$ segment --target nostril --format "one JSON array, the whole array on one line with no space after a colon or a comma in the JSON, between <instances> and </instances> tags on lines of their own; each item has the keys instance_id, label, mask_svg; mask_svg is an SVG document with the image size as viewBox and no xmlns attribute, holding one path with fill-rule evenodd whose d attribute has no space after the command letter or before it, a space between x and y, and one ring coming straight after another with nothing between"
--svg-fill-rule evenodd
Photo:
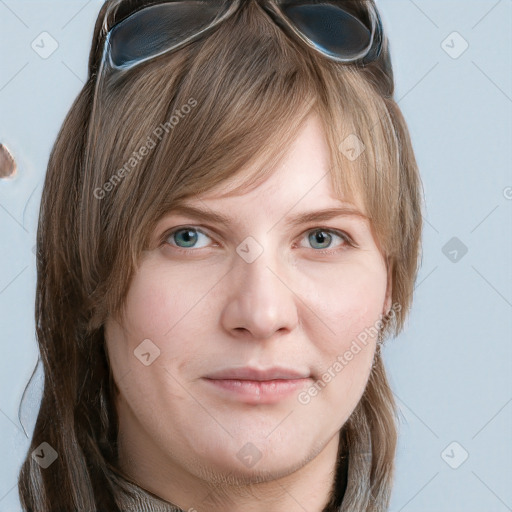
<instances>
[{"instance_id":1,"label":"nostril","mask_svg":"<svg viewBox=\"0 0 512 512\"><path fill-rule=\"evenodd\" d=\"M8 178L14 176L17 168L16 163L13 157L5 145L0 144L0 178Z\"/></svg>"}]
</instances>

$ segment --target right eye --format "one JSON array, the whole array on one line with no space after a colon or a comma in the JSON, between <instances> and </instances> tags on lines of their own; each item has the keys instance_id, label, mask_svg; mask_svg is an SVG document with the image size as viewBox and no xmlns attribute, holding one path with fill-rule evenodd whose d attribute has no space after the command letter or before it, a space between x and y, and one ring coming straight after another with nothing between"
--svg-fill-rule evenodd
<instances>
[{"instance_id":1,"label":"right eye","mask_svg":"<svg viewBox=\"0 0 512 512\"><path fill-rule=\"evenodd\" d=\"M205 232L196 228L187 226L185 227L175 228L169 232L166 233L164 237L163 242L169 245L174 249L184 252L189 252L191 248L204 248L195 246L202 236L210 238Z\"/></svg>"}]
</instances>

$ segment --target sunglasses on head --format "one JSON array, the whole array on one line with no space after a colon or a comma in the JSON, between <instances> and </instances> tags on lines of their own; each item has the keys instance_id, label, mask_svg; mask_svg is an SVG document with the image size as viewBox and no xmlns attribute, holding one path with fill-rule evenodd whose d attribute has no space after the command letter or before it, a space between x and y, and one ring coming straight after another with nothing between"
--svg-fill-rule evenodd
<instances>
[{"instance_id":1,"label":"sunglasses on head","mask_svg":"<svg viewBox=\"0 0 512 512\"><path fill-rule=\"evenodd\" d=\"M140 2L137 9L132 11L113 24L107 32L101 63L111 71L127 70L145 61L178 49L208 34L236 11L245 0L170 0L159 2ZM368 0L334 0L330 1L300 0L295 1L277 0L261 0L260 4L280 28L293 37L297 38L326 57L338 62L367 64L380 56L383 38L382 24L379 15L372 2Z\"/></svg>"}]
</instances>

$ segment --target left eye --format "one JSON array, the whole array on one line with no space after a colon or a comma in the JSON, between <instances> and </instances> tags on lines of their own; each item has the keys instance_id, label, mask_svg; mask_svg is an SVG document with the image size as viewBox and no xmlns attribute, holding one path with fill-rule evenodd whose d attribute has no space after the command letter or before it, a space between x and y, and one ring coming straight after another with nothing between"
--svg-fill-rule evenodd
<instances>
[{"instance_id":1,"label":"left eye","mask_svg":"<svg viewBox=\"0 0 512 512\"><path fill-rule=\"evenodd\" d=\"M351 244L351 239L345 233L330 229L317 228L312 230L308 231L306 235L310 244L316 249L323 250L328 249L334 237L339 237L342 241L341 247ZM321 247L315 247L317 243ZM332 249L333 251L338 249ZM330 250L326 252L330 252Z\"/></svg>"},{"instance_id":2,"label":"left eye","mask_svg":"<svg viewBox=\"0 0 512 512\"><path fill-rule=\"evenodd\" d=\"M342 231L324 228L316 228L307 231L305 235L302 239L307 238L312 247L316 252L329 253L346 248L347 245L353 245L351 238ZM179 228L167 233L164 238L164 242L167 243L177 250L188 252L187 249L200 249L208 246L207 244L199 247L196 245L202 236L211 240L211 237L201 230L193 227L186 227L184 228ZM333 249L329 248L334 238L338 237L341 241L338 248Z\"/></svg>"}]
</instances>

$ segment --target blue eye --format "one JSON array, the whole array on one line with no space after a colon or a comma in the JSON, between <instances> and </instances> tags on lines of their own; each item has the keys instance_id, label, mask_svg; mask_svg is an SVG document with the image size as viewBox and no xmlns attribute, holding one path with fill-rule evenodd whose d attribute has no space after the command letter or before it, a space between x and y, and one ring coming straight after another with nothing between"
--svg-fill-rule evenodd
<instances>
[{"instance_id":1,"label":"blue eye","mask_svg":"<svg viewBox=\"0 0 512 512\"><path fill-rule=\"evenodd\" d=\"M193 247L197 242L199 235L203 235L209 238L206 234L199 230L195 228L186 227L175 230L167 235L166 240L171 239L177 244L184 244L182 245L178 245L178 248L182 248L184 249Z\"/></svg>"},{"instance_id":2,"label":"blue eye","mask_svg":"<svg viewBox=\"0 0 512 512\"><path fill-rule=\"evenodd\" d=\"M302 238L302 241L306 236L313 251L318 254L325 255L329 255L346 249L351 246L357 247L350 237L345 233L341 231L327 228L315 228L307 231ZM181 227L168 232L164 237L163 242L171 246L173 250L187 254L192 254L191 249L199 249L208 247L208 240L202 245L197 245L201 237L211 240L211 237L201 230L194 227ZM342 241L334 248L330 248L336 237Z\"/></svg>"},{"instance_id":3,"label":"blue eye","mask_svg":"<svg viewBox=\"0 0 512 512\"><path fill-rule=\"evenodd\" d=\"M345 249L347 245L353 245L351 239L343 232L326 228L316 228L309 231L308 240L312 247L322 254L329 254ZM334 236L342 240L341 246L333 249L328 249L332 242ZM318 243L321 247L314 247Z\"/></svg>"}]
</instances>

